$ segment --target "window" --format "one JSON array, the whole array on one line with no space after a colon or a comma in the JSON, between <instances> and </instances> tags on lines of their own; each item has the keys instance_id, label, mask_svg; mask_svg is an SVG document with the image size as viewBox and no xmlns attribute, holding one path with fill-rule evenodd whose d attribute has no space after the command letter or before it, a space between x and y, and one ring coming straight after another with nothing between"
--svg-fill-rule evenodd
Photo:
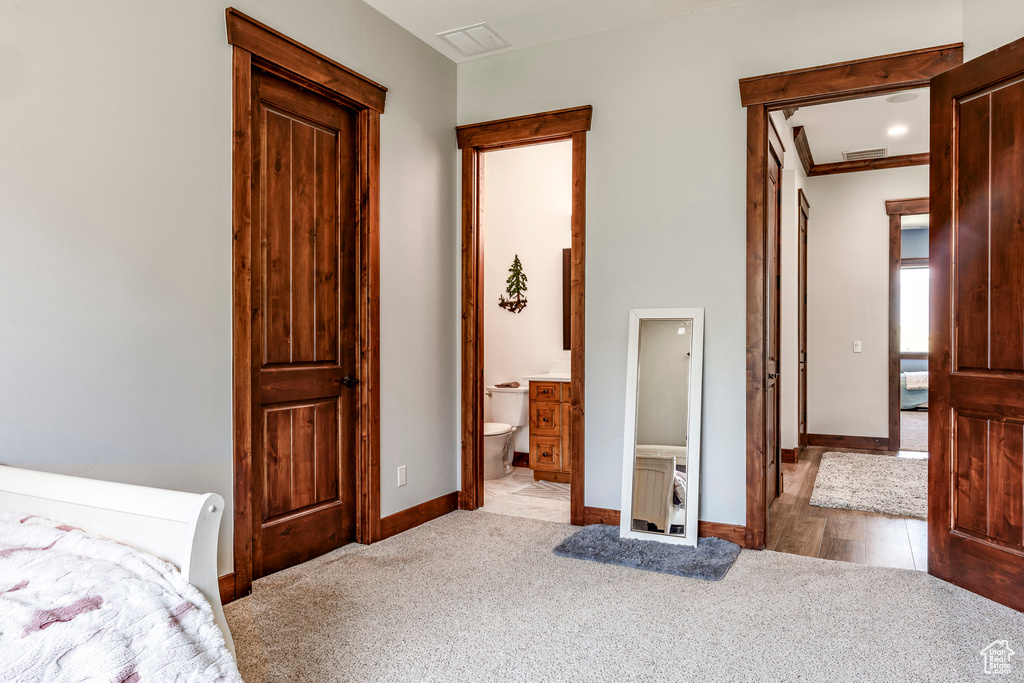
<instances>
[{"instance_id":1,"label":"window","mask_svg":"<svg viewBox=\"0 0 1024 683\"><path fill-rule=\"evenodd\" d=\"M928 352L929 312L928 300L929 280L929 268L925 266L902 267L900 271L900 351L915 353Z\"/></svg>"}]
</instances>

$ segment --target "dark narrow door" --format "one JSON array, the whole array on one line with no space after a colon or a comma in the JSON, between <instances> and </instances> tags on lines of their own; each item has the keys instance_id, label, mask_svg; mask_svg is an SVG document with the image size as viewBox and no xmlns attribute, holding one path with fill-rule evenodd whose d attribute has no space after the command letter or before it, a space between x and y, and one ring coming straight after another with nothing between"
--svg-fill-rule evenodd
<instances>
[{"instance_id":1,"label":"dark narrow door","mask_svg":"<svg viewBox=\"0 0 1024 683\"><path fill-rule=\"evenodd\" d=\"M928 568L932 574L1019 610L1024 609L1024 290L1024 39L933 78L931 90L931 315L929 417L929 471Z\"/></svg>"},{"instance_id":2,"label":"dark narrow door","mask_svg":"<svg viewBox=\"0 0 1024 683\"><path fill-rule=\"evenodd\" d=\"M798 457L807 445L807 279L807 245L809 210L809 204L803 190L798 190L798 362Z\"/></svg>"},{"instance_id":3,"label":"dark narrow door","mask_svg":"<svg viewBox=\"0 0 1024 683\"><path fill-rule=\"evenodd\" d=\"M781 492L779 413L780 402L779 371L780 313L779 294L780 286L779 267L780 253L781 187L782 150L776 150L774 143L770 145L766 192L768 228L766 246L766 282L767 347L766 351L767 373L765 414L766 424L766 507L770 505Z\"/></svg>"},{"instance_id":4,"label":"dark narrow door","mask_svg":"<svg viewBox=\"0 0 1024 683\"><path fill-rule=\"evenodd\" d=\"M254 579L316 556L354 540L355 393L352 387L356 366L355 274L356 220L355 183L356 176L355 113L339 104L270 75L253 75L254 151L254 254L252 266L253 306L253 402Z\"/></svg>"}]
</instances>

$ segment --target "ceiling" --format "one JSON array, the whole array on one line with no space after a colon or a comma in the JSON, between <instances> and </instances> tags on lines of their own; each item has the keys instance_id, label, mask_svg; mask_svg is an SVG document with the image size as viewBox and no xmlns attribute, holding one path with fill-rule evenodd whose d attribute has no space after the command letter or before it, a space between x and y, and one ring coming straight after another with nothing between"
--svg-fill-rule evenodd
<instances>
[{"instance_id":1,"label":"ceiling","mask_svg":"<svg viewBox=\"0 0 1024 683\"><path fill-rule=\"evenodd\" d=\"M750 2L758 0L363 0L370 5L452 60L460 63L480 56L466 57L436 35L441 32L485 22L512 45L504 51L596 33L620 27L677 15Z\"/></svg>"},{"instance_id":2,"label":"ceiling","mask_svg":"<svg viewBox=\"0 0 1024 683\"><path fill-rule=\"evenodd\" d=\"M918 95L909 102L891 103L887 101L893 94L800 108L787 122L791 125L804 127L815 164L843 162L842 152L887 147L889 156L929 152L929 88L905 91ZM889 136L888 129L898 125L907 127L907 133L900 136Z\"/></svg>"}]
</instances>

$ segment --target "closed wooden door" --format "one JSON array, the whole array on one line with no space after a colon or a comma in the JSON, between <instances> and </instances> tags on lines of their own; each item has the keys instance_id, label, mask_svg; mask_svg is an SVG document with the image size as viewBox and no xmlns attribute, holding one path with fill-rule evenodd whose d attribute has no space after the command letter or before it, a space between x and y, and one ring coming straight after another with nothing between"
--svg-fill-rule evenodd
<instances>
[{"instance_id":1,"label":"closed wooden door","mask_svg":"<svg viewBox=\"0 0 1024 683\"><path fill-rule=\"evenodd\" d=\"M809 204L803 191L799 189L798 194L798 375L798 455L807 445L807 279L807 246L809 211Z\"/></svg>"},{"instance_id":2,"label":"closed wooden door","mask_svg":"<svg viewBox=\"0 0 1024 683\"><path fill-rule=\"evenodd\" d=\"M355 383L357 336L355 301L356 281L356 112L274 76L258 72L253 77L253 209L254 231L252 268L254 413L253 418L254 578L300 563L354 540Z\"/></svg>"},{"instance_id":3,"label":"closed wooden door","mask_svg":"<svg viewBox=\"0 0 1024 683\"><path fill-rule=\"evenodd\" d=\"M931 90L931 175L929 421L929 461L928 566L932 574L1019 610L1024 609L1024 326L1024 39L933 78Z\"/></svg>"},{"instance_id":4,"label":"closed wooden door","mask_svg":"<svg viewBox=\"0 0 1024 683\"><path fill-rule=\"evenodd\" d=\"M781 492L780 443L780 389L779 385L780 311L779 295L780 291L780 256L781 184L782 150L777 150L773 142L770 146L766 193L768 226L766 248L766 294L767 342L766 354L767 372L765 415L766 423L765 457L766 479L766 507L770 505Z\"/></svg>"}]
</instances>

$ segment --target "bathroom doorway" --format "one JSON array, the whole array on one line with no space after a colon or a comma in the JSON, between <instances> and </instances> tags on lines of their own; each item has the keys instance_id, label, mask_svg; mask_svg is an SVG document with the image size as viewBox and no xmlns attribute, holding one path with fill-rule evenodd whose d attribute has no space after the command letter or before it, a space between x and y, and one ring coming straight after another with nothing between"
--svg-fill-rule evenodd
<instances>
[{"instance_id":1,"label":"bathroom doorway","mask_svg":"<svg viewBox=\"0 0 1024 683\"><path fill-rule=\"evenodd\" d=\"M583 524L583 464L585 201L585 145L592 112L590 106L460 127L457 131L463 162L462 482L459 499L460 509L475 509Z\"/></svg>"}]
</instances>

